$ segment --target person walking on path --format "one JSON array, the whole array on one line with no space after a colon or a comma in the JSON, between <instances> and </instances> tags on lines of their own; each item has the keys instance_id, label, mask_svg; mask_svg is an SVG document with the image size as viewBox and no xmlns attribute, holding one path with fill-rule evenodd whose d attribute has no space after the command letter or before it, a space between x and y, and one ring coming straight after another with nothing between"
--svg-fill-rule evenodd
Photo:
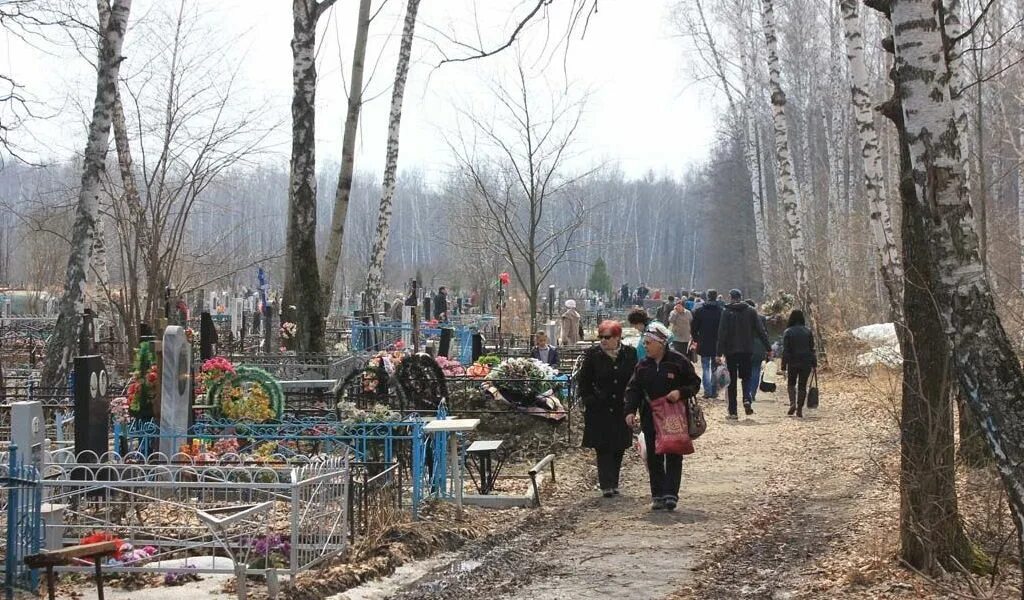
<instances>
[{"instance_id":1,"label":"person walking on path","mask_svg":"<svg viewBox=\"0 0 1024 600\"><path fill-rule=\"evenodd\" d=\"M713 374L715 367L715 361L717 357L718 333L724 305L718 299L718 294L716 290L710 288L707 292L707 301L694 311L691 327L692 338L697 344L697 350L701 358L704 393L704 398L717 398L718 389Z\"/></svg>"},{"instance_id":2,"label":"person walking on path","mask_svg":"<svg viewBox=\"0 0 1024 600\"><path fill-rule=\"evenodd\" d=\"M806 398L808 380L812 371L817 365L813 332L807 327L804 313L798 309L791 312L786 329L783 335L781 370L787 373L787 388L790 404L788 415L792 416L803 417L803 408Z\"/></svg>"},{"instance_id":3,"label":"person walking on path","mask_svg":"<svg viewBox=\"0 0 1024 600\"><path fill-rule=\"evenodd\" d=\"M763 364L771 352L771 346L764 343L760 336L756 336L754 340L753 351L751 361L751 374L745 389L751 403L755 402L762 371ZM767 318L758 312L758 318L762 327L767 334ZM756 305L752 300L748 299L744 301L756 311Z\"/></svg>"},{"instance_id":4,"label":"person walking on path","mask_svg":"<svg viewBox=\"0 0 1024 600\"><path fill-rule=\"evenodd\" d=\"M561 329L560 338L563 345L574 346L580 340L581 318L580 314L576 309L576 301L572 299L565 300L566 311L560 316Z\"/></svg>"},{"instance_id":5,"label":"person walking on path","mask_svg":"<svg viewBox=\"0 0 1024 600\"><path fill-rule=\"evenodd\" d=\"M656 311L655 316L656 319L664 324L668 324L669 315L674 308L675 302L675 296L669 295L667 301L661 304Z\"/></svg>"},{"instance_id":6,"label":"person walking on path","mask_svg":"<svg viewBox=\"0 0 1024 600\"><path fill-rule=\"evenodd\" d=\"M637 420L636 413L639 409L639 422L644 435L652 501L651 510L674 510L677 505L681 479L682 455L660 455L655 453L656 434L652 412L649 405L650 400L665 397L671 402L679 402L693 396L699 391L701 382L692 365L686 358L668 347L670 331L661 323L651 323L642 337L648 356L638 363L625 392L625 422L631 428L635 427Z\"/></svg>"},{"instance_id":7,"label":"person walking on path","mask_svg":"<svg viewBox=\"0 0 1024 600\"><path fill-rule=\"evenodd\" d=\"M648 325L653 321L649 316L645 309L641 308L634 308L627 314L627 322L640 333L640 338L637 344L638 361L642 360L646 357L643 341L643 335L646 330Z\"/></svg>"},{"instance_id":8,"label":"person walking on path","mask_svg":"<svg viewBox=\"0 0 1024 600\"><path fill-rule=\"evenodd\" d=\"M636 349L621 343L622 327L617 321L606 320L598 325L599 343L588 348L583 355L583 360L577 378L579 394L584 406L584 422L583 447L595 449L599 484L604 497L611 497L619 494L619 481L622 461L625 451L631 444L632 434L624 419L624 399L626 387L632 376L637 363Z\"/></svg>"},{"instance_id":9,"label":"person walking on path","mask_svg":"<svg viewBox=\"0 0 1024 600\"><path fill-rule=\"evenodd\" d=\"M682 300L677 300L674 306L668 317L668 324L672 332L674 339L671 345L673 350L682 354L692 361L690 350L691 340L691 327L693 316L691 312L685 308Z\"/></svg>"},{"instance_id":10,"label":"person walking on path","mask_svg":"<svg viewBox=\"0 0 1024 600\"><path fill-rule=\"evenodd\" d=\"M726 306L720 322L718 336L718 354L725 357L730 377L728 392L728 419L737 419L737 389L742 393L745 413L750 416L754 412L746 389L751 377L751 363L755 338L760 338L766 347L770 347L767 332L754 309L742 300L742 291L733 288L730 292L731 303ZM743 388L738 387L740 378L743 382Z\"/></svg>"},{"instance_id":11,"label":"person walking on path","mask_svg":"<svg viewBox=\"0 0 1024 600\"><path fill-rule=\"evenodd\" d=\"M557 370L559 366L559 357L557 349L549 345L547 333L543 331L539 331L535 334L536 344L531 350L531 357L540 361L548 365Z\"/></svg>"}]
</instances>

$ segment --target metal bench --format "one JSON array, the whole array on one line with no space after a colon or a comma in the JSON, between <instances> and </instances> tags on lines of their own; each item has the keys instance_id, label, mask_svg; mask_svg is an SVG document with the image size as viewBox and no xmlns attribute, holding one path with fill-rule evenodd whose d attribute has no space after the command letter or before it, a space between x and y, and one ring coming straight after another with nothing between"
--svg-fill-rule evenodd
<instances>
[{"instance_id":1,"label":"metal bench","mask_svg":"<svg viewBox=\"0 0 1024 600\"><path fill-rule=\"evenodd\" d=\"M482 495L487 495L492 491L505 460L505 456L498 456L496 464L493 457L503 444L503 440L479 440L473 442L466 451L467 457L476 467L479 477L479 482L470 469L470 475Z\"/></svg>"}]
</instances>

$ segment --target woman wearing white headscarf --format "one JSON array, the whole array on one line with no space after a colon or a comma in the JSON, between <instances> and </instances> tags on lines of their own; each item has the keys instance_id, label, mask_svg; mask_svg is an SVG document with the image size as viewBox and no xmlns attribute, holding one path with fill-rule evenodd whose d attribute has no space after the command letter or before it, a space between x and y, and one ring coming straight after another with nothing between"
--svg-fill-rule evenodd
<instances>
[{"instance_id":1,"label":"woman wearing white headscarf","mask_svg":"<svg viewBox=\"0 0 1024 600\"><path fill-rule=\"evenodd\" d=\"M560 338L563 345L574 345L580 340L581 318L580 314L576 309L576 304L575 300L570 299L565 301L566 311L562 313L560 318L561 326Z\"/></svg>"}]
</instances>

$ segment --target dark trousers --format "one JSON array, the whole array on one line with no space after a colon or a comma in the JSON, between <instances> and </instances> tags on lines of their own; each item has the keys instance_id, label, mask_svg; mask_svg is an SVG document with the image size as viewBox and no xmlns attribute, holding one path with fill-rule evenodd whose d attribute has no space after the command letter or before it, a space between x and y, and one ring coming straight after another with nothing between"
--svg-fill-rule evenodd
<instances>
[{"instance_id":1,"label":"dark trousers","mask_svg":"<svg viewBox=\"0 0 1024 600\"><path fill-rule=\"evenodd\" d=\"M726 356L726 361L730 376L730 383L728 389L728 413L731 415L737 415L737 391L739 380L743 379L743 399L744 403L749 402L749 397L746 392L747 383L751 374L751 365L752 353L734 353Z\"/></svg>"},{"instance_id":2,"label":"dark trousers","mask_svg":"<svg viewBox=\"0 0 1024 600\"><path fill-rule=\"evenodd\" d=\"M608 447L596 448L596 453L598 473L598 478L600 489L605 490L617 489L619 486L620 472L625 449Z\"/></svg>"},{"instance_id":3,"label":"dark trousers","mask_svg":"<svg viewBox=\"0 0 1024 600\"><path fill-rule=\"evenodd\" d=\"M807 384L812 370L812 366L803 366L799 367L790 365L787 370L787 389L791 406L803 407L807 396Z\"/></svg>"},{"instance_id":4,"label":"dark trousers","mask_svg":"<svg viewBox=\"0 0 1024 600\"><path fill-rule=\"evenodd\" d=\"M661 455L655 454L655 433L652 421L644 422L643 428L646 445L647 464L649 473L651 493L653 499L662 499L671 497L677 501L681 481L682 455Z\"/></svg>"}]
</instances>

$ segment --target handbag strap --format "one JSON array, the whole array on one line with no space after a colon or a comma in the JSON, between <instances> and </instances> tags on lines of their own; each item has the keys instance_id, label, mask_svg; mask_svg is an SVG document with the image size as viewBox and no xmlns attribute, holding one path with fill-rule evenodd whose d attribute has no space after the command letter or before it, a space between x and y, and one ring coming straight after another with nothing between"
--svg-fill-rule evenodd
<instances>
[{"instance_id":1,"label":"handbag strap","mask_svg":"<svg viewBox=\"0 0 1024 600\"><path fill-rule=\"evenodd\" d=\"M818 387L818 376L817 369L815 366L812 370L812 378L813 382L812 385L814 387Z\"/></svg>"}]
</instances>

